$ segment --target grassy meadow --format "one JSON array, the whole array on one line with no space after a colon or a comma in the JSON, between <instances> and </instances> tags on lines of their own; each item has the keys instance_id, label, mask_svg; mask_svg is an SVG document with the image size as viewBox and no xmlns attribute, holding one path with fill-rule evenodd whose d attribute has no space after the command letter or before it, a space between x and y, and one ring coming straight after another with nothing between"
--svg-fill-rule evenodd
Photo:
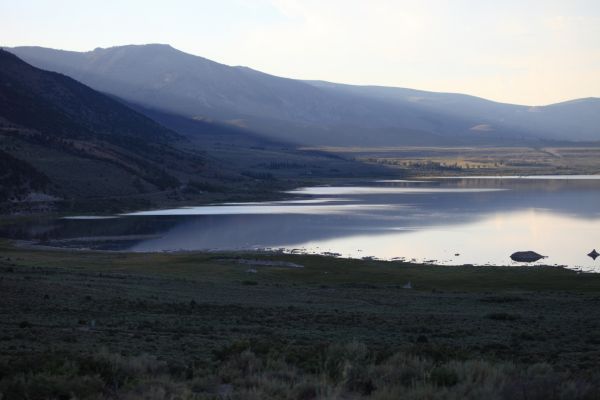
<instances>
[{"instance_id":1,"label":"grassy meadow","mask_svg":"<svg viewBox=\"0 0 600 400\"><path fill-rule=\"evenodd\" d=\"M3 241L0 245L0 399L64 398L93 399L399 399L595 399L600 397L600 312L600 275L580 273L552 267L447 267L367 260L347 260L318 256L248 253L160 253L146 254L27 249ZM413 289L403 288L410 281Z\"/></svg>"},{"instance_id":2,"label":"grassy meadow","mask_svg":"<svg viewBox=\"0 0 600 400\"><path fill-rule=\"evenodd\" d=\"M372 165L384 166L401 173L414 176L443 175L539 175L566 174L600 174L600 147L594 144L587 146L559 146L521 147L386 147L372 148L350 147L341 148L325 147L318 149L359 161Z\"/></svg>"}]
</instances>

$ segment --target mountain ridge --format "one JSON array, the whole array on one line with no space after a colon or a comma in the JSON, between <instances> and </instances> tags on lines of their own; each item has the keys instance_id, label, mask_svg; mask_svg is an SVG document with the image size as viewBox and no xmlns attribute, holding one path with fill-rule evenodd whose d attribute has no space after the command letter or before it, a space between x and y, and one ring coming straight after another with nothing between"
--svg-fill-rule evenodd
<instances>
[{"instance_id":1,"label":"mountain ridge","mask_svg":"<svg viewBox=\"0 0 600 400\"><path fill-rule=\"evenodd\" d=\"M441 95L454 95L463 96L488 102L503 105L530 107L544 107L574 102L591 100L596 101L600 101L600 97L590 96L578 98L574 98L545 104L529 104L513 103L490 99L485 97L462 92L449 92L430 90L424 90L401 86L389 86L378 84L364 84L342 83L318 79L298 79L285 77L261 71L246 65L230 65L201 56L189 53L178 49L167 43L146 43L144 44L128 44L105 47L97 47L91 50L85 51L79 51L63 49L57 49L41 46L31 45L10 47L8 46L0 46L3 49L10 52L15 51L40 50L44 51L68 53L79 54L89 54L102 51L142 47L149 48L167 49L183 55L201 59L223 66L236 69L243 69L277 78L285 79L312 84L327 84L341 86L347 86L359 88L373 88L394 89Z\"/></svg>"},{"instance_id":2,"label":"mountain ridge","mask_svg":"<svg viewBox=\"0 0 600 400\"><path fill-rule=\"evenodd\" d=\"M600 141L600 107L595 99L578 99L546 106L524 106L496 102L470 95L422 91L413 89L373 86L358 86L319 81L304 81L271 75L243 66L230 66L180 51L167 44L117 46L85 52L73 52L36 47L17 47L9 50L37 66L66 74L98 90L153 109L161 110L191 118L206 119L242 126L271 138L300 145L343 145L375 146L398 145L476 145L539 144L544 141Z\"/></svg>"}]
</instances>

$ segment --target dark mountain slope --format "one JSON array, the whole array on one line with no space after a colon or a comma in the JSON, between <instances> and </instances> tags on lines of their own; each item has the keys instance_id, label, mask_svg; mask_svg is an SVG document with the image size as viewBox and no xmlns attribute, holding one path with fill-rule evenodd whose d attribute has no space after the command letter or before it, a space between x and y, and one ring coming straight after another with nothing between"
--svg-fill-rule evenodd
<instances>
[{"instance_id":1,"label":"dark mountain slope","mask_svg":"<svg viewBox=\"0 0 600 400\"><path fill-rule=\"evenodd\" d=\"M64 75L41 70L26 64L10 53L1 50L0 55L0 78L3 82L1 96L2 116L11 122L44 132L51 131L56 137L71 138L99 138L113 142L122 142L131 139L138 141L139 146L145 143L167 143L178 138L177 134L163 127L146 117L127 108L110 98Z\"/></svg>"},{"instance_id":2,"label":"dark mountain slope","mask_svg":"<svg viewBox=\"0 0 600 400\"><path fill-rule=\"evenodd\" d=\"M22 198L26 198L32 193L40 193L46 191L50 183L49 178L44 174L40 172L26 162L16 158L5 152L0 150L0 199Z\"/></svg>"},{"instance_id":3,"label":"dark mountain slope","mask_svg":"<svg viewBox=\"0 0 600 400\"><path fill-rule=\"evenodd\" d=\"M2 175L12 189L3 191L3 200L22 200L35 191L53 195L65 199L77 199L95 197L128 196L149 192L162 191L179 186L184 172L203 167L204 161L198 155L175 148L178 143L186 139L122 104L81 84L70 78L56 73L40 70L27 64L10 53L0 50L0 128L2 164L12 165L13 171Z\"/></svg>"},{"instance_id":4,"label":"dark mountain slope","mask_svg":"<svg viewBox=\"0 0 600 400\"><path fill-rule=\"evenodd\" d=\"M288 143L269 138L247 129L238 126L216 121L209 121L201 119L196 119L160 110L148 108L135 103L125 102L121 99L115 97L115 99L123 102L129 107L152 119L161 125L170 129L192 140L203 144L203 148L209 151L212 144L219 144L242 147L246 148L250 150L257 147L265 147L283 149L289 149L296 146L292 143Z\"/></svg>"},{"instance_id":5,"label":"dark mountain slope","mask_svg":"<svg viewBox=\"0 0 600 400\"><path fill-rule=\"evenodd\" d=\"M287 181L286 185L293 185L293 181L318 178L378 177L395 175L393 170L383 167L364 163L321 151L300 149L294 144L272 139L243 128L226 124L194 119L162 111L150 109L131 103L125 103L129 106L158 122L162 125L186 136L192 146L201 148L214 159L234 170L241 171L241 175L249 178L265 180L273 184L283 181Z\"/></svg>"}]
</instances>

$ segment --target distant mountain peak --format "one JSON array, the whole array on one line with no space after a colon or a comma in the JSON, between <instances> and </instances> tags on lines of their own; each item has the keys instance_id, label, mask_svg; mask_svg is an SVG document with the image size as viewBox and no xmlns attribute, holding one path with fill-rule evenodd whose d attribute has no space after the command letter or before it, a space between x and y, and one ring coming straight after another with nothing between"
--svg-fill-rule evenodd
<instances>
[{"instance_id":1,"label":"distant mountain peak","mask_svg":"<svg viewBox=\"0 0 600 400\"><path fill-rule=\"evenodd\" d=\"M137 48L160 49L170 49L177 50L169 44L157 43L148 43L146 44L137 44L119 45L107 47L96 47L93 51L113 50L116 49L125 49L129 48L130 49Z\"/></svg>"},{"instance_id":2,"label":"distant mountain peak","mask_svg":"<svg viewBox=\"0 0 600 400\"><path fill-rule=\"evenodd\" d=\"M137 53L142 52L148 54L162 54L166 53L177 54L175 53L183 54L187 54L175 48L168 44L153 43L155 44L137 44L114 46L104 48L102 47L98 47L87 53L103 53L120 52L124 53L131 52Z\"/></svg>"}]
</instances>

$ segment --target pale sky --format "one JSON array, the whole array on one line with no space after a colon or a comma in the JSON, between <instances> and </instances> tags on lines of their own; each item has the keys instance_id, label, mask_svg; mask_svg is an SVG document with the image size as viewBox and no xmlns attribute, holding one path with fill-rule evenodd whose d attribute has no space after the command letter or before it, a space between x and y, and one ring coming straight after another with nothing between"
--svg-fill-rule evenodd
<instances>
[{"instance_id":1,"label":"pale sky","mask_svg":"<svg viewBox=\"0 0 600 400\"><path fill-rule=\"evenodd\" d=\"M467 93L499 101L532 105L539 105L583 97L600 97L600 0L237 0L0 0L0 46L34 45L80 51L125 44L166 43L184 51L230 65L243 65L275 75L304 79L318 79L344 83L385 85L427 90Z\"/></svg>"}]
</instances>

